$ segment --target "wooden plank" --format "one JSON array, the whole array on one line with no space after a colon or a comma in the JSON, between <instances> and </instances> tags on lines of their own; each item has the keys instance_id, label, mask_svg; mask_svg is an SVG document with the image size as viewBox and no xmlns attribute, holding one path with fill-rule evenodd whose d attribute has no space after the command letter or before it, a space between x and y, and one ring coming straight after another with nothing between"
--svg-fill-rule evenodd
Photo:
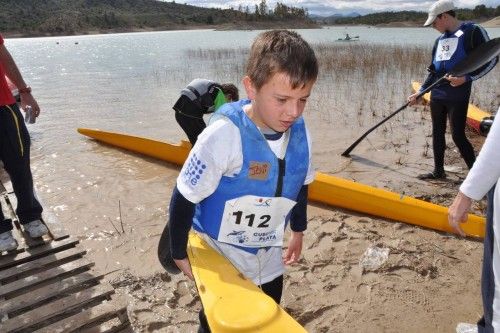
<instances>
[{"instance_id":1,"label":"wooden plank","mask_svg":"<svg viewBox=\"0 0 500 333\"><path fill-rule=\"evenodd\" d=\"M10 204L11 203L6 200L7 198L7 193L0 195L0 202L4 216L7 219L12 219L14 222L17 218ZM8 252L8 255L15 254L21 252L24 247L25 247L25 243L24 239L18 231L13 221L13 237L17 240L19 245L17 249L13 251Z\"/></svg>"},{"instance_id":2,"label":"wooden plank","mask_svg":"<svg viewBox=\"0 0 500 333\"><path fill-rule=\"evenodd\" d=\"M86 329L77 332L80 333L110 333L129 332L134 333L130 326L130 322L121 322L116 319L114 319L112 323L108 322L104 323L99 326Z\"/></svg>"},{"instance_id":3,"label":"wooden plank","mask_svg":"<svg viewBox=\"0 0 500 333\"><path fill-rule=\"evenodd\" d=\"M8 175L6 174L8 173L4 173L5 177L5 179L2 179L2 183L7 193L14 193L13 189L12 184Z\"/></svg>"},{"instance_id":4,"label":"wooden plank","mask_svg":"<svg viewBox=\"0 0 500 333\"><path fill-rule=\"evenodd\" d=\"M2 171L0 171L0 193L6 193L7 191L3 183L4 183L4 178L6 177L6 173ZM0 160L0 169L4 168L3 167L3 165Z\"/></svg>"},{"instance_id":5,"label":"wooden plank","mask_svg":"<svg viewBox=\"0 0 500 333\"><path fill-rule=\"evenodd\" d=\"M6 194L4 193L3 192L0 196L0 202L2 207L2 211L6 219L8 218L12 219L12 211L10 207L8 202L6 200Z\"/></svg>"},{"instance_id":6,"label":"wooden plank","mask_svg":"<svg viewBox=\"0 0 500 333\"><path fill-rule=\"evenodd\" d=\"M49 230L49 233L52 239L56 240L68 237L69 236L66 230L63 226L58 220L54 213L50 210L44 208L42 215L42 220ZM43 202L42 198L38 197L37 198L42 207L46 207L45 203Z\"/></svg>"},{"instance_id":7,"label":"wooden plank","mask_svg":"<svg viewBox=\"0 0 500 333\"><path fill-rule=\"evenodd\" d=\"M59 241L54 241L49 244L38 247L16 254L9 254L0 256L0 270L15 266L35 259L44 256L76 246L80 242L73 238L69 238Z\"/></svg>"},{"instance_id":8,"label":"wooden plank","mask_svg":"<svg viewBox=\"0 0 500 333\"><path fill-rule=\"evenodd\" d=\"M72 262L47 270L36 275L27 277L2 286L0 289L0 297L10 298L22 293L26 293L38 286L44 283L46 284L53 280L60 279L66 276L73 275L82 271L87 270L95 264L83 258Z\"/></svg>"},{"instance_id":9,"label":"wooden plank","mask_svg":"<svg viewBox=\"0 0 500 333\"><path fill-rule=\"evenodd\" d=\"M86 250L76 247L75 247L43 257L0 271L0 283L5 284L10 280L15 280L48 268L56 266L83 256L86 252Z\"/></svg>"},{"instance_id":10,"label":"wooden plank","mask_svg":"<svg viewBox=\"0 0 500 333\"><path fill-rule=\"evenodd\" d=\"M36 306L37 307L54 300L54 299L63 297L69 293L73 293L84 288L97 284L97 283L105 276L92 269L91 270L72 276L67 277L63 279L55 281L51 284L37 289L26 294L23 294L12 298L6 301L0 302L0 317L7 315L11 318L21 312L26 312L26 310Z\"/></svg>"},{"instance_id":11,"label":"wooden plank","mask_svg":"<svg viewBox=\"0 0 500 333\"><path fill-rule=\"evenodd\" d=\"M44 210L42 214L42 220L49 230L49 233L53 240L57 240L69 237L69 235L66 230L53 213L54 212L52 212L45 209Z\"/></svg>"},{"instance_id":12,"label":"wooden plank","mask_svg":"<svg viewBox=\"0 0 500 333\"><path fill-rule=\"evenodd\" d=\"M130 327L130 323L129 325L128 323L126 327L115 332L113 332L114 333L135 333L131 326ZM107 333L112 333L112 332L104 332Z\"/></svg>"},{"instance_id":13,"label":"wooden plank","mask_svg":"<svg viewBox=\"0 0 500 333\"><path fill-rule=\"evenodd\" d=\"M103 284L72 294L66 297L32 310L21 315L7 320L0 324L0 332L9 332L32 331L42 327L62 318L72 315L79 311L87 305L106 298L114 292L113 288L108 284Z\"/></svg>"},{"instance_id":14,"label":"wooden plank","mask_svg":"<svg viewBox=\"0 0 500 333\"><path fill-rule=\"evenodd\" d=\"M95 326L101 323L108 321L113 318L118 318L121 314L126 313L127 309L124 299L120 298L112 298L111 300L100 304L83 311L35 331L37 333L67 333L76 331L83 332L80 330L84 329L84 332L96 330ZM129 323L120 322L119 325L113 325L116 326L122 326ZM114 327L109 327L108 331L113 328Z\"/></svg>"}]
</instances>

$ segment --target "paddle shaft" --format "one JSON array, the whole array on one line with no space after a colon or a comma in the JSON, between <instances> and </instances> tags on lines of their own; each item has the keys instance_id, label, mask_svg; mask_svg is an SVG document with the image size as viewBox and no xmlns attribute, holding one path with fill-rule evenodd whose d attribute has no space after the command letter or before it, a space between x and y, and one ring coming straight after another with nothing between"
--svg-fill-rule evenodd
<instances>
[{"instance_id":1,"label":"paddle shaft","mask_svg":"<svg viewBox=\"0 0 500 333\"><path fill-rule=\"evenodd\" d=\"M402 106L367 131L360 137L349 147L342 153L342 156L349 157L352 150L369 134L381 125L406 108L411 102L408 102ZM434 87L439 84L446 80L445 77L449 74L445 74L445 75L428 87L418 94L415 99L417 100Z\"/></svg>"},{"instance_id":2,"label":"paddle shaft","mask_svg":"<svg viewBox=\"0 0 500 333\"><path fill-rule=\"evenodd\" d=\"M447 75L456 76L462 76L475 70L486 64L500 53L500 37L488 41L482 44L471 52L467 57L463 59L446 74L438 80L416 96L416 100L424 94L431 90L436 85L446 80L445 78ZM348 157L353 149L371 132L408 106L409 102L391 114L366 132L347 149L342 154L342 156Z\"/></svg>"}]
</instances>

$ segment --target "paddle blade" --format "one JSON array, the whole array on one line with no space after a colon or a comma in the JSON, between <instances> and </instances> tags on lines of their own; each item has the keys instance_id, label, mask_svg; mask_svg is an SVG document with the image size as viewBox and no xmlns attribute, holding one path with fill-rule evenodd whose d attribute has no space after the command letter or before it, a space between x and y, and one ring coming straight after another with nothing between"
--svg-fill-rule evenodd
<instances>
[{"instance_id":1,"label":"paddle blade","mask_svg":"<svg viewBox=\"0 0 500 333\"><path fill-rule=\"evenodd\" d=\"M487 63L500 53L500 37L492 39L487 42L482 44L476 48L465 58L456 65L448 74L450 74L453 76L462 76L470 73L476 70Z\"/></svg>"}]
</instances>

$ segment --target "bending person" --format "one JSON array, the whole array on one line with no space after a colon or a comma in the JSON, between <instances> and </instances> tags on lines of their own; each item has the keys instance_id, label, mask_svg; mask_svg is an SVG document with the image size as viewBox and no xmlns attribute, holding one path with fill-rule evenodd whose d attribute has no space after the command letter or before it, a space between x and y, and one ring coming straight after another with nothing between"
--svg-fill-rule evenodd
<instances>
[{"instance_id":1,"label":"bending person","mask_svg":"<svg viewBox=\"0 0 500 333\"><path fill-rule=\"evenodd\" d=\"M214 112L222 105L227 102L237 101L239 99L238 88L233 84L224 84L220 85L212 81L204 79L195 79L185 88L181 90L181 95L173 107L175 111L175 119L187 135L190 142L194 146L199 134L207 127L203 119L203 115Z\"/></svg>"}]
</instances>

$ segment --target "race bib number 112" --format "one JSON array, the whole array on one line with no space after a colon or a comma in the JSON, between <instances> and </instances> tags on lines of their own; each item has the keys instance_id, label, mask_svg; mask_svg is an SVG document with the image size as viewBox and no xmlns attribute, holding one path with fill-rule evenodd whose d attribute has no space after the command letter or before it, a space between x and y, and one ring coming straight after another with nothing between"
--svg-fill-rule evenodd
<instances>
[{"instance_id":1,"label":"race bib number 112","mask_svg":"<svg viewBox=\"0 0 500 333\"><path fill-rule=\"evenodd\" d=\"M287 216L295 204L295 201L281 197L261 197L249 195L234 199L226 202L218 237L218 241L240 246L253 247L282 246L284 233L285 221Z\"/></svg>"}]
</instances>

